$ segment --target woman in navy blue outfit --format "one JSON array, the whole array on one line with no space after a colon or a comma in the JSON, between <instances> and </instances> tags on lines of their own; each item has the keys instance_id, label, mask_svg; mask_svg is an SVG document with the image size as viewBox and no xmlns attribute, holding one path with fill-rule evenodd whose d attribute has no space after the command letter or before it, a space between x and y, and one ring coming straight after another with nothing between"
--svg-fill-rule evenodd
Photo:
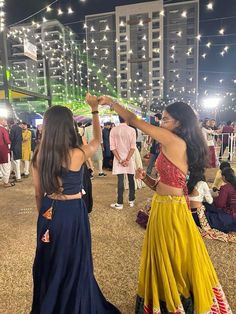
<instances>
[{"instance_id":1,"label":"woman in navy blue outfit","mask_svg":"<svg viewBox=\"0 0 236 314\"><path fill-rule=\"evenodd\" d=\"M91 236L87 210L81 197L83 186L83 169L82 164L95 153L101 142L101 132L98 115L98 102L96 97L87 94L86 99L92 110L94 138L88 145L79 147L76 130L74 126L72 112L65 107L59 106L52 107L45 113L42 137L40 144L33 158L33 174L37 206L39 213L37 228L37 247L33 270L34 291L31 314L120 314L120 311L106 300L98 286L94 276L91 249Z\"/></svg>"}]
</instances>

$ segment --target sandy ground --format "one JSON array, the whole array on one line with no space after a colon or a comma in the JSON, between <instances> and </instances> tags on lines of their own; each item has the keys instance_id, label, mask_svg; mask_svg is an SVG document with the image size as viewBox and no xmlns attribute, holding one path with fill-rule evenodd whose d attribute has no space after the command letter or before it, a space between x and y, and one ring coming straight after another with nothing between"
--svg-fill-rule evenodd
<instances>
[{"instance_id":1,"label":"sandy ground","mask_svg":"<svg viewBox=\"0 0 236 314\"><path fill-rule=\"evenodd\" d=\"M109 208L109 204L115 201L116 189L116 179L109 173L107 178L94 178L94 210L90 216L93 244L93 254L95 273L98 282L105 296L113 303L118 306L123 314L133 314L137 283L140 255L144 232L135 222L137 211L143 204L147 197L151 197L152 192L145 188L137 192L136 208L130 208L126 205L123 210L119 211ZM13 187L6 189L0 186L0 273L0 314L24 314L29 313L32 299L32 284L31 269L35 251L36 225L37 214L35 208L34 194L31 177ZM205 240L210 255L233 312L236 313L236 245L209 240Z\"/></svg>"}]
</instances>

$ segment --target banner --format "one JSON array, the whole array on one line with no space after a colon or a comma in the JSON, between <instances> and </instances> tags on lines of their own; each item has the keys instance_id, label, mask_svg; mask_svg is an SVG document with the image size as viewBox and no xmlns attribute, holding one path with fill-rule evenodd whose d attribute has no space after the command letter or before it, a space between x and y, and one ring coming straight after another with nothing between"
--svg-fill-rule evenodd
<instances>
[{"instance_id":1,"label":"banner","mask_svg":"<svg viewBox=\"0 0 236 314\"><path fill-rule=\"evenodd\" d=\"M24 39L24 55L32 59L32 60L37 61L37 46L32 44L33 43L31 43L26 39Z\"/></svg>"}]
</instances>

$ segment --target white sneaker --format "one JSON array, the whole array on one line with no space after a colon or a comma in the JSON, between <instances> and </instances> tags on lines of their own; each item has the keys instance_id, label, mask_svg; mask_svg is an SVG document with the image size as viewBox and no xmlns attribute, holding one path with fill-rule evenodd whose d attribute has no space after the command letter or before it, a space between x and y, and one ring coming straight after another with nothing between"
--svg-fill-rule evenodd
<instances>
[{"instance_id":1,"label":"white sneaker","mask_svg":"<svg viewBox=\"0 0 236 314\"><path fill-rule=\"evenodd\" d=\"M135 201L129 201L129 205L130 207L134 207L135 205Z\"/></svg>"},{"instance_id":2,"label":"white sneaker","mask_svg":"<svg viewBox=\"0 0 236 314\"><path fill-rule=\"evenodd\" d=\"M119 209L123 209L123 204L113 203L115 204L111 204L110 207L112 208Z\"/></svg>"}]
</instances>

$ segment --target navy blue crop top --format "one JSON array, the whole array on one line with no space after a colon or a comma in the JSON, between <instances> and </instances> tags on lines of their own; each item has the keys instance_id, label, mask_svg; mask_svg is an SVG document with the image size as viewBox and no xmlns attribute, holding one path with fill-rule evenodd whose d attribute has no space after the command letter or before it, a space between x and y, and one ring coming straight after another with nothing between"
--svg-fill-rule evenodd
<instances>
[{"instance_id":1,"label":"navy blue crop top","mask_svg":"<svg viewBox=\"0 0 236 314\"><path fill-rule=\"evenodd\" d=\"M61 175L62 180L63 194L67 195L71 195L76 194L82 192L83 186L83 182L84 166L82 165L80 170L79 171L75 171L69 170L67 173L64 168L62 171L62 177Z\"/></svg>"}]
</instances>

